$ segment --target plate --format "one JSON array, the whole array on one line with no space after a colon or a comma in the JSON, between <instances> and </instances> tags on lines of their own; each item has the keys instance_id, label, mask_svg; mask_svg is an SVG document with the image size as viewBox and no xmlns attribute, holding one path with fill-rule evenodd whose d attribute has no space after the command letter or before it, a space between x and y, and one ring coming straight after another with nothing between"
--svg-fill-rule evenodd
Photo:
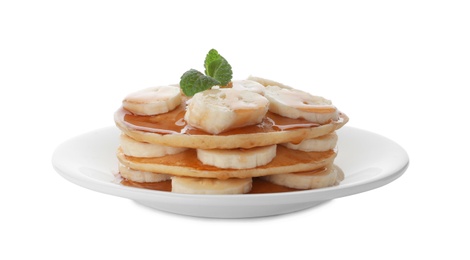
<instances>
[{"instance_id":1,"label":"plate","mask_svg":"<svg viewBox=\"0 0 470 260\"><path fill-rule=\"evenodd\" d=\"M337 131L339 137L338 144L338 155L334 162L345 172L345 179L337 186L313 190L278 193L230 195L201 195L181 194L130 187L120 184L117 173L117 166L116 149L118 148L120 131L115 127L108 127L89 132L66 141L57 147L53 155L52 164L58 173L71 182L92 190L134 200L143 205L163 211L186 215L201 217L224 218L236 218L259 217L283 214L310 208L330 200L363 192L377 188L392 182L403 174L408 166L409 160L406 151L396 143L387 138L371 132L351 127L344 127Z\"/></svg>"}]
</instances>

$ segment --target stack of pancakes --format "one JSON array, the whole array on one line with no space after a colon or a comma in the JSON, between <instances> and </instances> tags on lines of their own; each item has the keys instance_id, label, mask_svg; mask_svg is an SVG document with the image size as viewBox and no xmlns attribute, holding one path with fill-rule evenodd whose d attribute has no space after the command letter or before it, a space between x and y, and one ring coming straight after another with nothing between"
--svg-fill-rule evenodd
<instances>
[{"instance_id":1,"label":"stack of pancakes","mask_svg":"<svg viewBox=\"0 0 470 260\"><path fill-rule=\"evenodd\" d=\"M281 91L297 91L279 83L257 78L250 78L250 80L234 81L231 88L222 88L203 91L192 97L185 97L179 90L178 86L155 87L149 96L147 90L130 94L123 102L123 106L115 114L116 125L122 131L121 144L117 152L120 173L127 183L143 187L147 184L158 183L167 183L172 192L199 194L233 194L248 193L262 182L286 187L290 190L313 189L337 185L344 177L340 169L334 165L337 136L335 131L347 123L348 117L323 99L315 97L312 102L299 101L309 109L300 107ZM165 103L157 105L154 101L155 95ZM298 91L294 98L310 94ZM142 111L144 107L153 111ZM293 103L293 109L287 106Z\"/></svg>"}]
</instances>

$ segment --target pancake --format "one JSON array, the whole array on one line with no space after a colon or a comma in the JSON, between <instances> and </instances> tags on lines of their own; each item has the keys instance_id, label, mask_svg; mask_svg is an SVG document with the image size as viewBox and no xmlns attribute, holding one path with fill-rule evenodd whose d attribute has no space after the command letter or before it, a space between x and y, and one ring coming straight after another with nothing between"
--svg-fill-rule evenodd
<instances>
[{"instance_id":1,"label":"pancake","mask_svg":"<svg viewBox=\"0 0 470 260\"><path fill-rule=\"evenodd\" d=\"M284 143L300 143L302 140L314 138L328 134L342 127L348 122L349 118L344 113L340 113L339 120L330 122L326 124L321 125L301 119L290 119L268 112L266 116L262 122L253 126L243 127L216 135L210 134L195 128L190 127L183 119L185 109L185 105L181 105L178 108L168 113L154 116L143 116L135 115L121 108L115 114L115 123L120 130L127 135L138 141L177 147L208 149L222 149L249 148Z\"/></svg>"},{"instance_id":2,"label":"pancake","mask_svg":"<svg viewBox=\"0 0 470 260\"><path fill-rule=\"evenodd\" d=\"M291 150L283 146L277 145L277 156L268 164L254 168L248 169L223 169L208 165L203 165L197 158L195 149L189 149L181 153L160 157L150 158L132 157L124 155L121 149L118 149L117 156L119 160L123 165L136 170L180 176L226 179L231 178L242 178L255 177L276 174L298 172L311 171L331 164L336 156L336 152L333 150L322 152L307 152Z\"/></svg>"}]
</instances>

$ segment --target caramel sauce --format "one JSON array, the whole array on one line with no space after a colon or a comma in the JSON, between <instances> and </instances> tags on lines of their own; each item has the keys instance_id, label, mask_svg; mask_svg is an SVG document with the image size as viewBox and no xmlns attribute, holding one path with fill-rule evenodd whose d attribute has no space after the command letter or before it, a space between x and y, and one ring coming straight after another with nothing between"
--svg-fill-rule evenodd
<instances>
[{"instance_id":1,"label":"caramel sauce","mask_svg":"<svg viewBox=\"0 0 470 260\"><path fill-rule=\"evenodd\" d=\"M289 192L295 191L299 190L279 185L263 180L259 178L253 178L253 184L251 191L250 190L249 194L272 193Z\"/></svg>"},{"instance_id":2,"label":"caramel sauce","mask_svg":"<svg viewBox=\"0 0 470 260\"><path fill-rule=\"evenodd\" d=\"M158 182L145 182L147 183L136 182L129 180L125 179L120 182L125 186L148 189L154 190L171 192L171 180L164 181Z\"/></svg>"},{"instance_id":3,"label":"caramel sauce","mask_svg":"<svg viewBox=\"0 0 470 260\"><path fill-rule=\"evenodd\" d=\"M177 134L200 135L212 135L204 131L190 126L184 121L184 118L186 105L184 101L179 107L167 113L151 116L142 116L133 114L122 107L116 113L116 119L121 121L129 128L141 131L158 133L161 134ZM237 128L218 134L224 136L242 134L265 133L281 131L298 128L302 128L319 126L319 124L308 121L304 119L293 119L277 115L271 112L268 112L261 123L254 125Z\"/></svg>"},{"instance_id":4,"label":"caramel sauce","mask_svg":"<svg viewBox=\"0 0 470 260\"><path fill-rule=\"evenodd\" d=\"M290 188L282 186L263 180L259 178L253 178L252 189L248 194L272 193L299 191L296 189ZM160 182L150 183L143 183L135 182L128 180L124 180L120 183L125 186L155 190L160 191L171 192L171 180L164 181Z\"/></svg>"}]
</instances>

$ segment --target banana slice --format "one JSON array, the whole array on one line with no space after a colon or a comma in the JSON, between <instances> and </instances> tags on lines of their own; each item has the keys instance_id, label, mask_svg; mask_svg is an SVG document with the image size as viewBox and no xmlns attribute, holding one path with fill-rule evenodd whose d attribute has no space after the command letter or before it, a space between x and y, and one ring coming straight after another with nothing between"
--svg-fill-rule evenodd
<instances>
[{"instance_id":1,"label":"banana slice","mask_svg":"<svg viewBox=\"0 0 470 260\"><path fill-rule=\"evenodd\" d=\"M261 84L255 81L251 80L233 80L232 83L232 89L242 90L246 90L251 91L258 94L263 95L264 95L265 91L265 87Z\"/></svg>"},{"instance_id":2,"label":"banana slice","mask_svg":"<svg viewBox=\"0 0 470 260\"><path fill-rule=\"evenodd\" d=\"M265 97L270 101L269 111L289 118L303 118L309 121L321 124L327 123L331 121L335 121L339 119L339 113L335 106L332 105L331 101L318 96L314 96L306 92L300 90L284 88L277 86L267 86L265 90Z\"/></svg>"},{"instance_id":3,"label":"banana slice","mask_svg":"<svg viewBox=\"0 0 470 260\"><path fill-rule=\"evenodd\" d=\"M142 142L137 141L124 134L121 134L120 141L121 147L124 154L128 156L137 157L143 157L147 158L152 157L161 157L166 155L175 154L185 151L188 148L166 146L157 144L153 144Z\"/></svg>"},{"instance_id":4,"label":"banana slice","mask_svg":"<svg viewBox=\"0 0 470 260\"><path fill-rule=\"evenodd\" d=\"M321 152L330 150L335 148L337 143L338 138L337 134L334 132L323 136L311 139L306 139L301 142L297 144L291 143L283 143L280 145L282 145L290 149L303 151L308 152Z\"/></svg>"},{"instance_id":5,"label":"banana slice","mask_svg":"<svg viewBox=\"0 0 470 260\"><path fill-rule=\"evenodd\" d=\"M166 113L174 109L181 104L182 99L181 97L180 88L177 86L161 86L157 87L153 87L145 89L129 94L123 101L123 107L128 110L135 114L140 115L155 115L159 114Z\"/></svg>"},{"instance_id":6,"label":"banana slice","mask_svg":"<svg viewBox=\"0 0 470 260\"><path fill-rule=\"evenodd\" d=\"M221 149L215 149L209 150L201 149L197 149L197 157L203 164L215 166L219 168L228 169L247 169L265 165L272 161L276 155L276 145L271 145L269 146L259 147L248 149L231 149L227 150Z\"/></svg>"},{"instance_id":7,"label":"banana slice","mask_svg":"<svg viewBox=\"0 0 470 260\"><path fill-rule=\"evenodd\" d=\"M218 134L225 131L236 128L260 123L267 112L269 101L263 96L246 90L224 89L211 89L196 94L189 102L185 116L185 119L188 124L212 134Z\"/></svg>"},{"instance_id":8,"label":"banana slice","mask_svg":"<svg viewBox=\"0 0 470 260\"><path fill-rule=\"evenodd\" d=\"M178 193L195 194L242 194L247 193L251 190L252 184L252 178L236 179L238 178L222 180L207 178L201 178L185 177L173 176L172 179L172 192Z\"/></svg>"},{"instance_id":9,"label":"banana slice","mask_svg":"<svg viewBox=\"0 0 470 260\"><path fill-rule=\"evenodd\" d=\"M335 169L337 172L337 180L335 184L336 185L337 185L346 178L345 177L343 170L339 167L335 165L334 164Z\"/></svg>"},{"instance_id":10,"label":"banana slice","mask_svg":"<svg viewBox=\"0 0 470 260\"><path fill-rule=\"evenodd\" d=\"M327 187L332 186L340 182L344 177L344 176L340 168L335 165L331 165L315 171L294 173L288 173L271 175L260 177L268 181L279 185L297 189L314 189Z\"/></svg>"},{"instance_id":11,"label":"banana slice","mask_svg":"<svg viewBox=\"0 0 470 260\"><path fill-rule=\"evenodd\" d=\"M277 86L282 88L293 89L293 88L289 86L276 81L264 78L258 77L256 77L251 75L246 79L257 82L261 84L266 87L267 86Z\"/></svg>"},{"instance_id":12,"label":"banana slice","mask_svg":"<svg viewBox=\"0 0 470 260\"><path fill-rule=\"evenodd\" d=\"M158 182L165 181L171 179L171 175L166 174L162 174L150 172L141 171L132 169L120 163L118 165L119 171L122 177L129 180L137 182Z\"/></svg>"}]
</instances>

